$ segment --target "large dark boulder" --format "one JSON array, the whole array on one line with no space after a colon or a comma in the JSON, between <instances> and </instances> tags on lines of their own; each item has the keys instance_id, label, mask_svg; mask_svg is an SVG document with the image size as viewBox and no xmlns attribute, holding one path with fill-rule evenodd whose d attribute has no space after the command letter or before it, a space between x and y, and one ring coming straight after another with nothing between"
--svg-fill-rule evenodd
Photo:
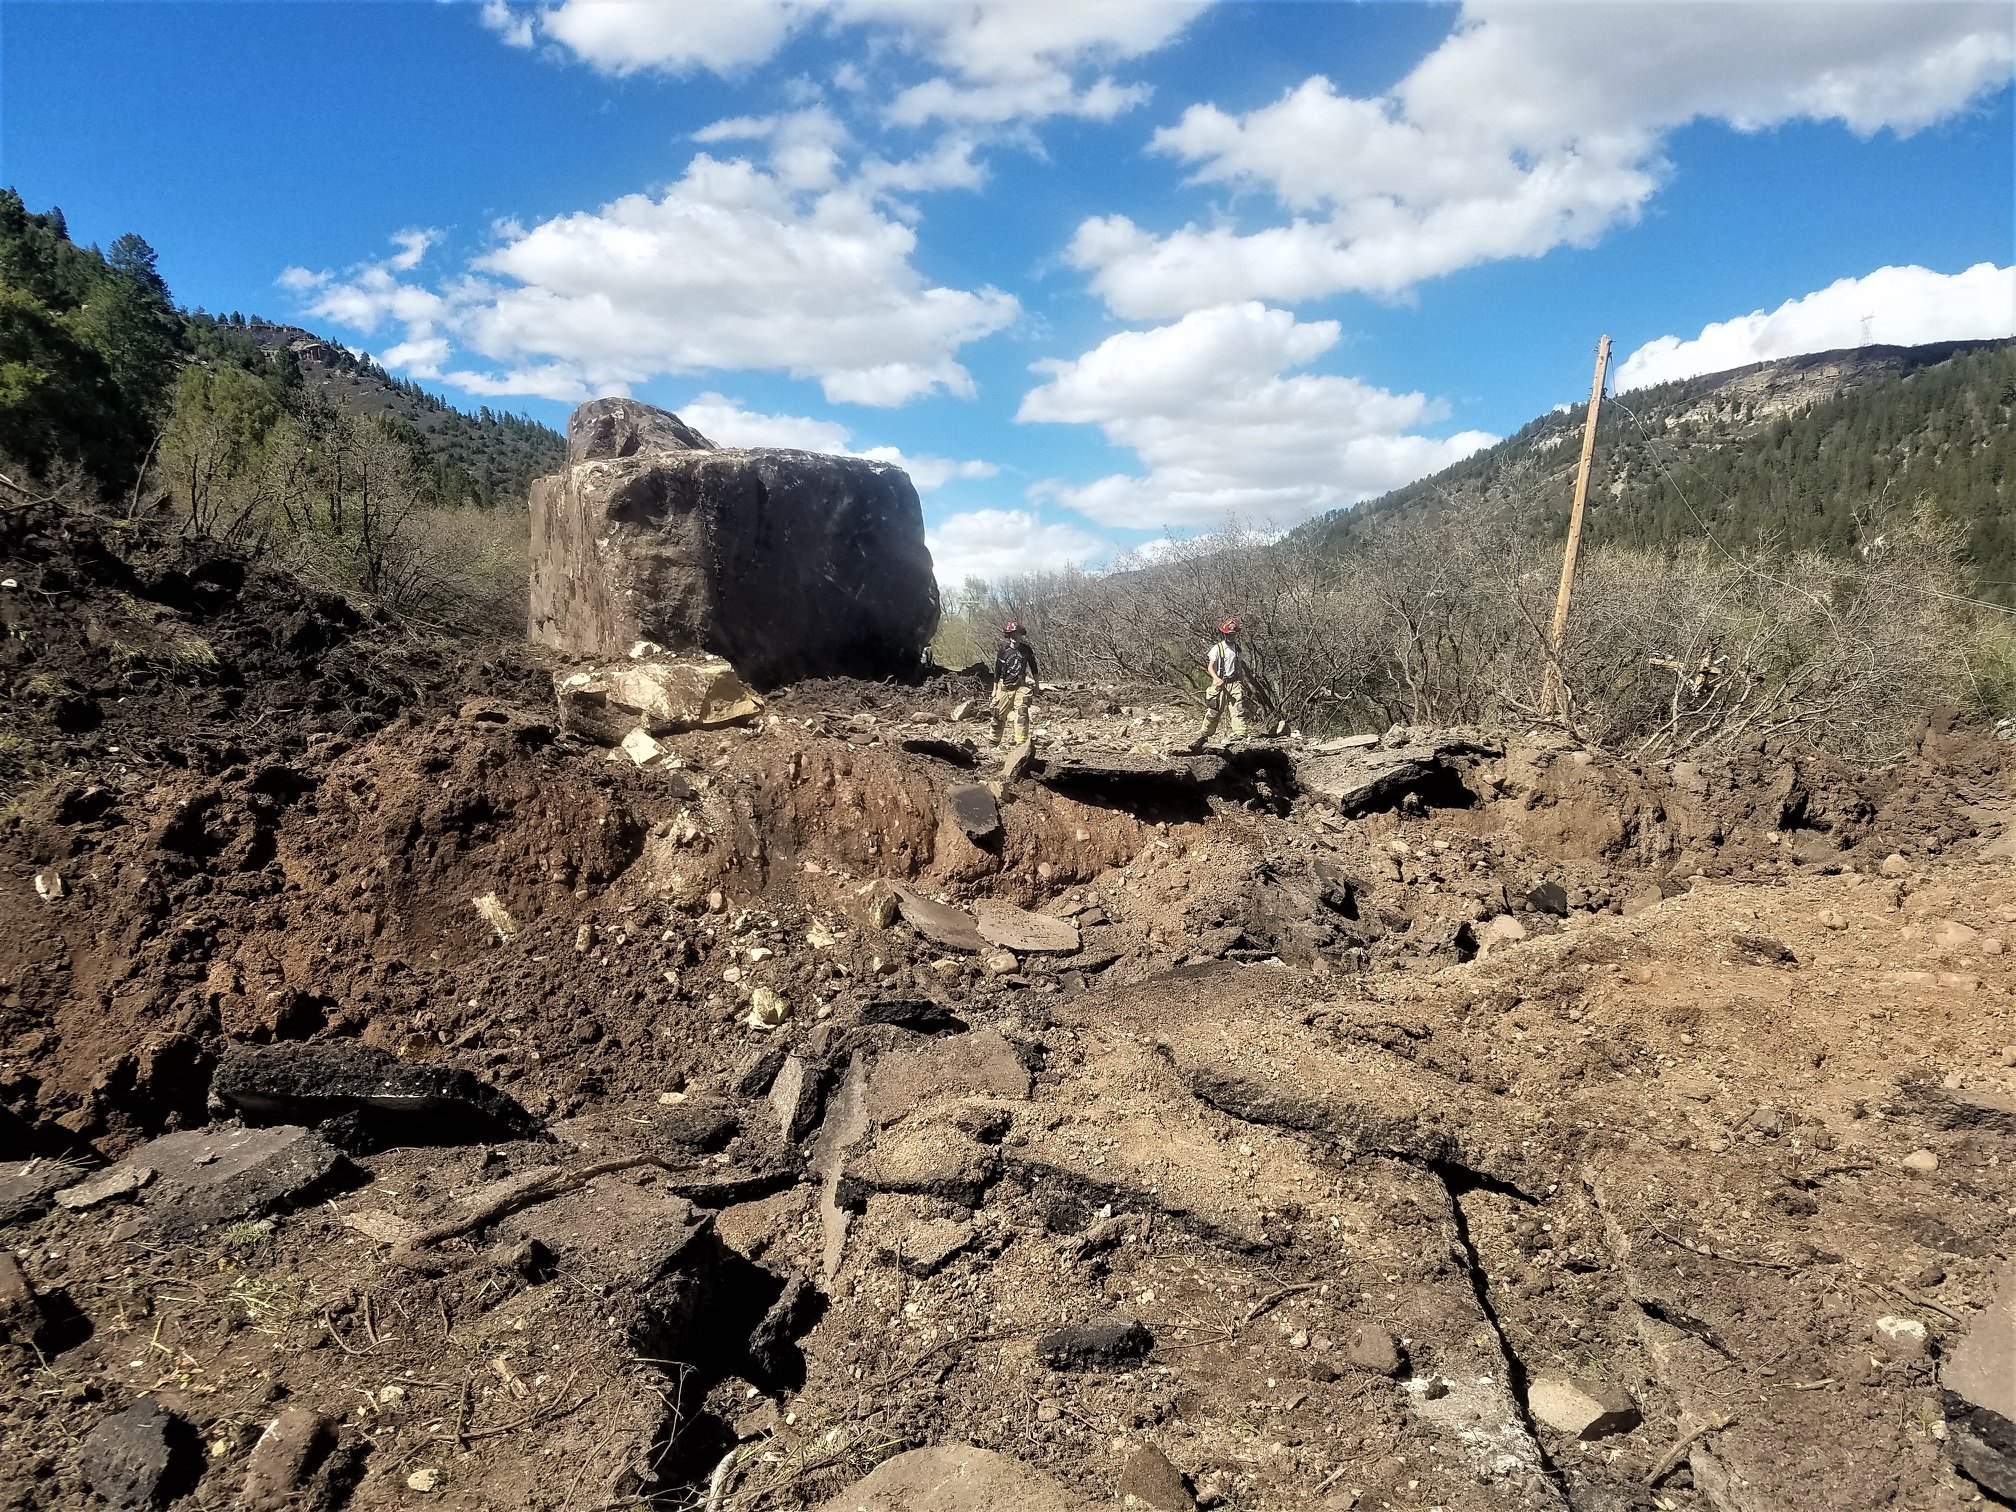
<instances>
[{"instance_id":1,"label":"large dark boulder","mask_svg":"<svg viewBox=\"0 0 2016 1512\"><path fill-rule=\"evenodd\" d=\"M531 495L530 633L534 641L584 659L620 655L639 641L718 654L759 687L822 674L879 677L913 672L938 622L938 596L916 492L903 470L882 462L798 451L718 448L675 416L629 400L598 400L577 410L570 421L569 468L534 484Z\"/></svg>"}]
</instances>

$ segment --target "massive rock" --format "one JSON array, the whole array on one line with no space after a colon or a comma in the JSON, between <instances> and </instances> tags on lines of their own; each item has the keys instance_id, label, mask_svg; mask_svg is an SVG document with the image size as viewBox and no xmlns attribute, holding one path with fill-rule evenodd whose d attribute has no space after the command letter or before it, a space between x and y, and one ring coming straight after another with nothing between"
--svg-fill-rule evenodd
<instances>
[{"instance_id":1,"label":"massive rock","mask_svg":"<svg viewBox=\"0 0 2016 1512\"><path fill-rule=\"evenodd\" d=\"M569 468L533 484L530 636L539 643L584 659L617 656L639 641L716 653L760 686L817 675L884 676L914 668L937 623L939 602L916 493L904 472L886 463L790 450L719 448L666 411L612 398L581 406L569 421Z\"/></svg>"}]
</instances>

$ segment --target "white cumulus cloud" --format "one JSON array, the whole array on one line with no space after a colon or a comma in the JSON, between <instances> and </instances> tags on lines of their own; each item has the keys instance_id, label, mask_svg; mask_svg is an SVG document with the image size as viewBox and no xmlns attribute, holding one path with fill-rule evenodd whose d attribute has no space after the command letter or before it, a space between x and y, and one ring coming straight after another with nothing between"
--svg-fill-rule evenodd
<instances>
[{"instance_id":1,"label":"white cumulus cloud","mask_svg":"<svg viewBox=\"0 0 2016 1512\"><path fill-rule=\"evenodd\" d=\"M506 222L496 228L500 244L434 288L404 279L407 243L390 258L339 274L289 269L281 282L305 295L308 312L372 334L388 321L401 327L397 351L449 335L464 358L450 378L475 392L535 394L565 400L622 391L660 375L743 370L775 371L820 381L828 400L894 406L936 390L971 395L974 383L955 355L961 347L1008 326L1020 312L1014 296L990 287L971 290L929 284L913 265L917 233L858 182L837 182L797 149L815 150L820 134L799 124L770 128L772 147L788 139L789 161L771 169L699 154L681 178L657 194L631 194L594 210L561 215L528 227Z\"/></svg>"},{"instance_id":2,"label":"white cumulus cloud","mask_svg":"<svg viewBox=\"0 0 2016 1512\"><path fill-rule=\"evenodd\" d=\"M1700 118L1751 132L1798 120L1837 122L1858 134L1919 131L2009 81L2016 42L2009 6L1996 0L1869 0L1825 7L1788 0L1719 4L1535 5L1528 0L1467 0L1454 32L1386 96L1355 98L1316 75L1269 104L1241 114L1199 103L1154 138L1155 149L1189 164L1195 181L1268 196L1287 219L1251 230L1230 222L1157 235L1122 216L1094 217L1081 225L1068 254L1114 310L1129 317L1160 317L1243 298L1300 300L1350 290L1394 295L1419 282L1482 262L1591 244L1610 228L1635 218L1664 180L1666 134Z\"/></svg>"},{"instance_id":3,"label":"white cumulus cloud","mask_svg":"<svg viewBox=\"0 0 2016 1512\"><path fill-rule=\"evenodd\" d=\"M753 411L716 392L706 392L679 408L680 417L719 445L741 448L787 448L858 457L902 467L920 493L928 493L956 479L985 479L998 474L997 464L981 460L956 460L928 454L908 454L893 446L857 447L850 428L833 420Z\"/></svg>"},{"instance_id":4,"label":"white cumulus cloud","mask_svg":"<svg viewBox=\"0 0 2016 1512\"><path fill-rule=\"evenodd\" d=\"M1045 521L1034 510L989 508L953 514L925 533L939 583L952 588L974 578L991 581L1035 571L1050 571L1083 563L1111 552L1111 543L1072 524Z\"/></svg>"},{"instance_id":5,"label":"white cumulus cloud","mask_svg":"<svg viewBox=\"0 0 2016 1512\"><path fill-rule=\"evenodd\" d=\"M1419 432L1445 416L1444 406L1419 393L1397 394L1349 377L1297 372L1336 345L1341 332L1336 321L1301 322L1288 312L1252 302L1193 312L1171 325L1116 334L1077 359L1034 364L1048 380L1025 394L1016 419L1097 425L1110 443L1135 451L1146 471L1110 475L1082 485L1049 480L1037 492L1105 525L1137 528L1208 527L1234 516L1284 526L1362 500L1444 467L1497 438L1477 431L1438 439Z\"/></svg>"},{"instance_id":6,"label":"white cumulus cloud","mask_svg":"<svg viewBox=\"0 0 2016 1512\"><path fill-rule=\"evenodd\" d=\"M1917 266L1888 266L1859 278L1845 278L1815 292L1784 302L1776 308L1706 325L1697 337L1662 336L1635 349L1617 369L1616 388L1624 391L1787 356L1869 345L1912 345L1942 341L2016 336L2016 265L2001 267L1985 262L1955 274L1943 274Z\"/></svg>"},{"instance_id":7,"label":"white cumulus cloud","mask_svg":"<svg viewBox=\"0 0 2016 1512\"><path fill-rule=\"evenodd\" d=\"M933 120L991 126L1061 115L1108 119L1148 98L1145 86L1119 83L1104 69L1155 50L1172 40L1209 0L905 0L746 0L709 4L693 0L564 0L549 6L513 7L504 0L486 0L483 22L512 46L531 47L541 38L598 70L619 76L643 72L736 74L770 59L795 35L815 26L868 31L871 47L894 45L937 72L898 92L887 108L891 122L913 126ZM834 75L836 86L850 90L867 82L861 68L849 60Z\"/></svg>"}]
</instances>

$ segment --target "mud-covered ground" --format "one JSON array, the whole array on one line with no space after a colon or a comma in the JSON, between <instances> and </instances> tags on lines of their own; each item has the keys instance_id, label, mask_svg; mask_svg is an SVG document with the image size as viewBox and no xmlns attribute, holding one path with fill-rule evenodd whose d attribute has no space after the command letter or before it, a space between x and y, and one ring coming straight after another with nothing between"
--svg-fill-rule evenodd
<instances>
[{"instance_id":1,"label":"mud-covered ground","mask_svg":"<svg viewBox=\"0 0 2016 1512\"><path fill-rule=\"evenodd\" d=\"M1995 1431L1940 1388L1941 1365L1987 1304L2016 1229L2016 1027L2008 1017L2016 897L2009 748L1946 730L1875 774L1776 749L1647 770L1519 732L1396 732L1368 756L1279 741L1198 765L1165 762L1189 715L1138 689L1061 688L1038 702L1039 766L997 792L999 830L971 839L947 795L998 776L970 684L795 686L749 727L668 737L672 761L643 769L560 728L543 666L509 648L471 658L149 530L13 516L5 524L8 709L0 1006L0 1363L0 1507L75 1508L125 1496L107 1444L148 1445L174 1506L814 1507L902 1448L979 1444L1035 1466L1080 1500L1248 1508L1951 1508L1983 1495L1956 1464ZM255 1200L216 1191L231 1145L180 1157L151 1139L291 1120L233 1091L300 1047L332 1047L285 1079L309 1158ZM526 1117L509 1129L451 1110L401 1126L302 1100L343 1091L344 1058L418 1077L471 1071ZM997 899L1070 923L1075 951L946 950L903 919L892 882L959 906ZM152 1161L139 1185L72 1208L54 1193ZM1422 771L1367 800L1349 772L1413 757ZM1588 1438L1562 1425L1594 1398L1614 1411Z\"/></svg>"}]
</instances>

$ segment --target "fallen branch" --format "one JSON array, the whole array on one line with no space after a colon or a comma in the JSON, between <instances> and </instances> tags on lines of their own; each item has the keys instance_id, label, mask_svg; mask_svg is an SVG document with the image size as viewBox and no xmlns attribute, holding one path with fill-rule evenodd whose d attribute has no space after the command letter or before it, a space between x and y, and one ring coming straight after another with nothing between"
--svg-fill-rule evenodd
<instances>
[{"instance_id":1,"label":"fallen branch","mask_svg":"<svg viewBox=\"0 0 2016 1512\"><path fill-rule=\"evenodd\" d=\"M459 1216L419 1232L387 1258L389 1264L420 1271L432 1263L418 1253L451 1239L475 1232L520 1209L541 1203L581 1188L603 1176L646 1166L674 1173L679 1168L655 1155L635 1155L595 1163L569 1171L557 1170L543 1179L532 1181L500 1195Z\"/></svg>"},{"instance_id":2,"label":"fallen branch","mask_svg":"<svg viewBox=\"0 0 2016 1512\"><path fill-rule=\"evenodd\" d=\"M1673 1472L1687 1456L1695 1445L1708 1436L1734 1425L1738 1420L1733 1416L1722 1416L1716 1420L1703 1425L1682 1437L1655 1465L1643 1483L1648 1490L1656 1488L1660 1481Z\"/></svg>"},{"instance_id":3,"label":"fallen branch","mask_svg":"<svg viewBox=\"0 0 2016 1512\"><path fill-rule=\"evenodd\" d=\"M939 1353L954 1346L990 1343L1023 1336L1039 1331L1042 1325L1032 1325L972 1336L951 1336L928 1348L913 1360L877 1380L867 1383L862 1389L869 1392L879 1391L908 1377Z\"/></svg>"},{"instance_id":4,"label":"fallen branch","mask_svg":"<svg viewBox=\"0 0 2016 1512\"><path fill-rule=\"evenodd\" d=\"M1250 1323L1258 1318L1291 1295L1320 1288L1326 1282L1320 1281L1305 1282L1281 1287L1256 1302L1243 1319L1242 1323Z\"/></svg>"},{"instance_id":5,"label":"fallen branch","mask_svg":"<svg viewBox=\"0 0 2016 1512\"><path fill-rule=\"evenodd\" d=\"M1714 1250L1705 1246L1695 1244L1652 1225L1651 1232L1668 1243L1703 1257L1746 1266L1786 1271L1798 1269L1794 1263L1741 1257Z\"/></svg>"},{"instance_id":6,"label":"fallen branch","mask_svg":"<svg viewBox=\"0 0 2016 1512\"><path fill-rule=\"evenodd\" d=\"M728 1474L741 1452L740 1444L729 1450L718 1463L709 1480L707 1512L719 1512L722 1496L726 1487Z\"/></svg>"}]
</instances>

